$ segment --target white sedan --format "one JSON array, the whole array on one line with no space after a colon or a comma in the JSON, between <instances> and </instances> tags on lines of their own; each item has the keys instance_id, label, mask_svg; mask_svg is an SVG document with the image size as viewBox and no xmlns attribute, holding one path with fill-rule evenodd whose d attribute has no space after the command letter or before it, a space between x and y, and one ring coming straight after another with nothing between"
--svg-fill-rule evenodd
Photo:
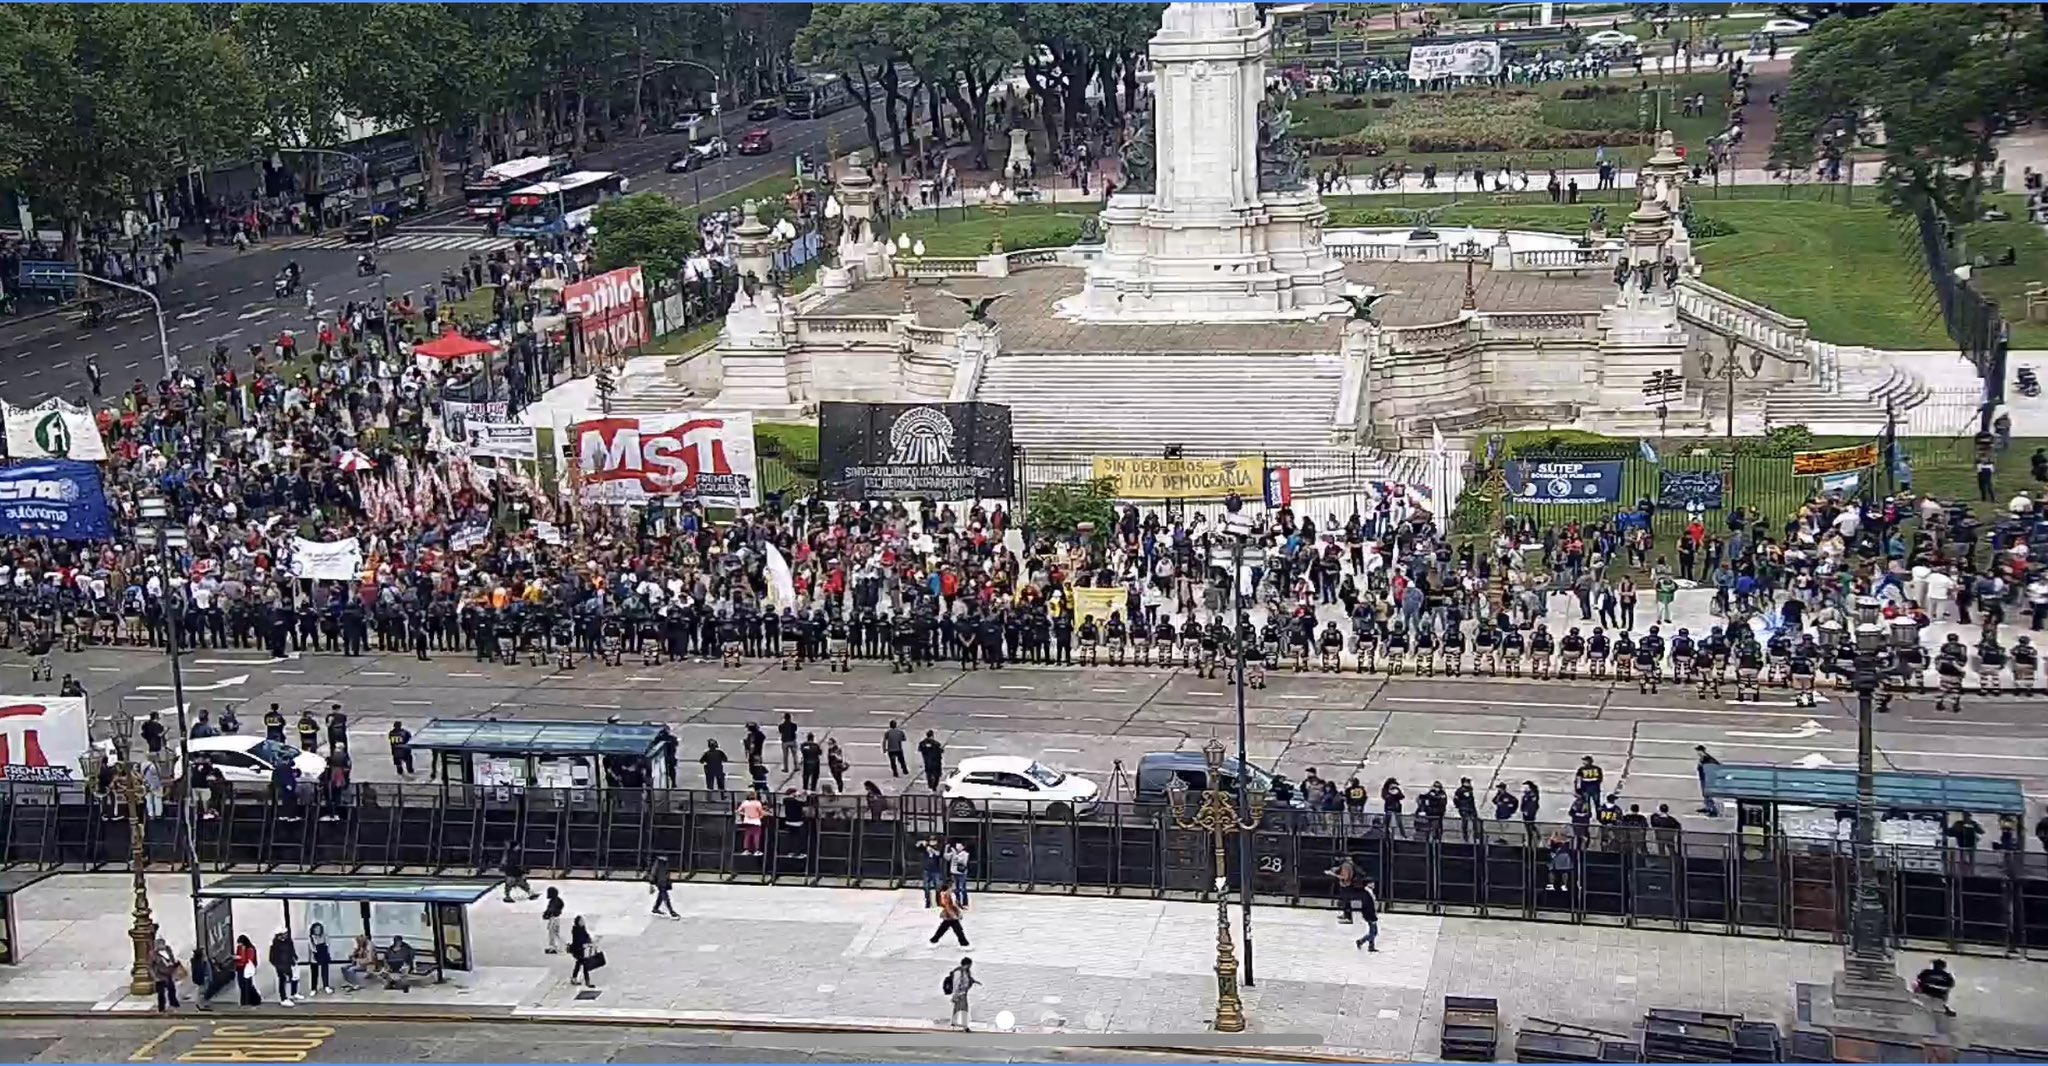
<instances>
[{"instance_id":1,"label":"white sedan","mask_svg":"<svg viewBox=\"0 0 2048 1066\"><path fill-rule=\"evenodd\" d=\"M1589 35L1584 39L1587 45L1599 48L1617 49L1633 46L1638 42L1638 36L1613 29L1606 29Z\"/></svg>"},{"instance_id":2,"label":"white sedan","mask_svg":"<svg viewBox=\"0 0 2048 1066\"><path fill-rule=\"evenodd\" d=\"M326 769L327 760L322 756L270 740L259 734L233 734L191 739L186 743L186 750L195 757L201 757L220 770L225 779L234 783L270 783L275 765L289 758L303 780L310 781ZM182 778L184 770L182 762L176 770Z\"/></svg>"},{"instance_id":3,"label":"white sedan","mask_svg":"<svg viewBox=\"0 0 2048 1066\"><path fill-rule=\"evenodd\" d=\"M982 756L962 760L950 776L941 783L940 794L947 802L948 811L957 816L971 816L986 811L1009 813L1029 812L1053 819L1090 815L1096 809L1098 789L1094 782L1043 766L1035 760L1016 756Z\"/></svg>"},{"instance_id":4,"label":"white sedan","mask_svg":"<svg viewBox=\"0 0 2048 1066\"><path fill-rule=\"evenodd\" d=\"M1807 33L1810 27L1807 23L1794 19L1780 17L1770 19L1762 24L1759 32L1781 36Z\"/></svg>"}]
</instances>

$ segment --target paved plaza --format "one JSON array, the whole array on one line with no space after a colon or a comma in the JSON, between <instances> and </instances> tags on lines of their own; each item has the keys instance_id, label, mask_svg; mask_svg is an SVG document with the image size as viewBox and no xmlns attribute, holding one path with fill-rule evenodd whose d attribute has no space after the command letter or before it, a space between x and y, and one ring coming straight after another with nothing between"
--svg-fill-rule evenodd
<instances>
[{"instance_id":1,"label":"paved plaza","mask_svg":"<svg viewBox=\"0 0 2048 1066\"><path fill-rule=\"evenodd\" d=\"M680 884L673 897L680 919L649 915L647 887L634 883L561 882L570 915L583 915L608 958L594 996L568 982L569 959L545 954L539 903L486 898L469 911L476 969L407 993L375 990L302 999L300 1021L331 1010L374 1018L380 1008L542 1021L592 1020L930 1030L946 1022L943 974L965 954L983 983L971 1000L976 1027L1001 1032L1129 1036L1132 1043L1170 1047L1204 1032L1213 1008L1216 910L1208 904L1126 899L976 895L963 921L972 946L927 942L937 921L917 892L703 884ZM1385 1061L1435 1058L1444 995L1496 997L1510 1026L1537 1017L1627 1034L1650 1007L1727 1011L1790 1025L1793 981L1825 981L1841 962L1833 945L1434 916L1393 910L1383 915L1377 954L1353 946L1363 926L1340 925L1331 911L1260 907L1253 914L1256 984L1244 990L1252 1030L1282 1048ZM119 1014L153 1007L125 995L127 877L68 874L33 887L16 898L25 964L0 975L0 1010L97 1010ZM2048 991L2041 968L2022 961L1956 958L1960 1039L2006 1046L2042 1046L2048 1035L2036 1008ZM155 914L172 944L190 945L190 910L182 877L156 876L151 885ZM284 925L278 903L236 903L236 930L261 944ZM1898 963L1908 975L1925 964L1926 956L1908 953Z\"/></svg>"},{"instance_id":2,"label":"paved plaza","mask_svg":"<svg viewBox=\"0 0 2048 1066\"><path fill-rule=\"evenodd\" d=\"M669 724L679 737L682 785L701 785L694 759L711 738L735 753L749 721L769 730L787 712L803 730L840 741L850 762L848 785L874 780L889 792L922 790L922 781L890 777L879 743L887 722L896 720L915 743L929 729L947 748L947 762L983 753L1027 755L1109 786L1114 761L1133 769L1144 752L1197 748L1212 735L1235 743L1234 693L1229 685L1177 668L1019 666L963 673L951 663L903 676L870 662L838 675L817 666L790 673L765 660L733 668L697 662L609 668L586 662L571 671L475 662L469 654L343 656L316 652L276 663L255 651L213 650L187 653L185 671L191 708L240 707L244 731L260 731L260 714L276 701L290 720L338 702L349 712L359 780L394 780L383 736L395 719L412 728L433 717L602 721L609 717ZM1311 767L1340 782L1355 773L1374 791L1391 775L1414 797L1431 782L1536 781L1545 797L1544 820L1562 820L1580 756L1594 755L1625 803L1668 803L1688 828L1727 830L1734 824L1727 807L1718 821L1699 814L1694 746L1704 744L1723 762L1854 766L1855 707L1829 689L1815 708L1795 707L1789 691L1766 689L1761 703L1737 705L1731 685L1718 701L1670 684L1652 698L1632 684L1339 674L1274 672L1266 688L1246 694L1251 756L1296 781ZM1885 769L2019 778L2035 817L2048 796L2048 696L1970 697L1961 715L1933 711L1931 694L1902 696L1878 723L1878 755ZM96 713L174 714L167 665L162 655L131 647L57 656L57 671L75 673L92 693ZM1711 623L1705 591L1682 591L1675 620L1702 632ZM1551 628L1575 623L1560 597L1552 603ZM26 662L0 662L15 684L26 690ZM1924 637L1931 646L1961 626L1937 622ZM771 783L794 786L770 750Z\"/></svg>"}]
</instances>

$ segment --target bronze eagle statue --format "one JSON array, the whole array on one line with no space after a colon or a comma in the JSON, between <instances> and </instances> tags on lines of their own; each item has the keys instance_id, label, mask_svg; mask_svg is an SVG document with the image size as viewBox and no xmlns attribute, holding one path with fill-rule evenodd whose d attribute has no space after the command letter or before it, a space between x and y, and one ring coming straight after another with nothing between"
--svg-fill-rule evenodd
<instances>
[{"instance_id":1,"label":"bronze eagle statue","mask_svg":"<svg viewBox=\"0 0 2048 1066\"><path fill-rule=\"evenodd\" d=\"M1375 322L1374 309L1376 304L1391 295L1391 293L1381 292L1361 295L1343 293L1339 296L1351 309L1351 319L1356 321Z\"/></svg>"},{"instance_id":2,"label":"bronze eagle statue","mask_svg":"<svg viewBox=\"0 0 2048 1066\"><path fill-rule=\"evenodd\" d=\"M993 304L1007 297L1008 294L1000 293L984 296L966 296L947 290L939 290L939 294L953 299L961 304L967 311L969 320L978 323L990 323L989 310Z\"/></svg>"}]
</instances>

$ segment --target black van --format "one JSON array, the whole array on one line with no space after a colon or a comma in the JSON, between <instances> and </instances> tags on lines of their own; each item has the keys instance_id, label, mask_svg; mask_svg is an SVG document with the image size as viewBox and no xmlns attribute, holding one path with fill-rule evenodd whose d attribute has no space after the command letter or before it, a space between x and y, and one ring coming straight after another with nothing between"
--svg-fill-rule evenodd
<instances>
[{"instance_id":1,"label":"black van","mask_svg":"<svg viewBox=\"0 0 2048 1066\"><path fill-rule=\"evenodd\" d=\"M1196 795L1210 788L1208 763L1201 750L1147 753L1139 758L1134 801L1140 804L1164 804L1169 802L1168 790L1175 777L1185 781L1191 795ZM1238 760L1233 756L1224 758L1220 787L1235 794L1238 784ZM1253 764L1249 769L1257 786L1271 796L1272 776Z\"/></svg>"}]
</instances>

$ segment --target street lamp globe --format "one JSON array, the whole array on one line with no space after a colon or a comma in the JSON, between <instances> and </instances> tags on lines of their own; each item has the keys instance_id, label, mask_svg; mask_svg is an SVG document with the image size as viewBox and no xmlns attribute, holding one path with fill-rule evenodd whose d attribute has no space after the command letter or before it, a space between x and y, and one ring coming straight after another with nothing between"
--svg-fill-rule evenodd
<instances>
[{"instance_id":1,"label":"street lamp globe","mask_svg":"<svg viewBox=\"0 0 2048 1066\"><path fill-rule=\"evenodd\" d=\"M913 256L921 258L926 254L926 247L921 237L913 242L912 249Z\"/></svg>"},{"instance_id":2,"label":"street lamp globe","mask_svg":"<svg viewBox=\"0 0 2048 1066\"><path fill-rule=\"evenodd\" d=\"M1177 774L1168 781L1167 791L1171 809L1177 811L1184 809L1189 789L1187 781Z\"/></svg>"},{"instance_id":3,"label":"street lamp globe","mask_svg":"<svg viewBox=\"0 0 2048 1066\"><path fill-rule=\"evenodd\" d=\"M1226 750L1225 746L1218 738L1212 737L1202 748L1207 766L1213 771L1218 771L1223 767Z\"/></svg>"},{"instance_id":4,"label":"street lamp globe","mask_svg":"<svg viewBox=\"0 0 2048 1066\"><path fill-rule=\"evenodd\" d=\"M898 234L896 243L899 250L906 253L911 250L912 242L909 233L906 231Z\"/></svg>"}]
</instances>

